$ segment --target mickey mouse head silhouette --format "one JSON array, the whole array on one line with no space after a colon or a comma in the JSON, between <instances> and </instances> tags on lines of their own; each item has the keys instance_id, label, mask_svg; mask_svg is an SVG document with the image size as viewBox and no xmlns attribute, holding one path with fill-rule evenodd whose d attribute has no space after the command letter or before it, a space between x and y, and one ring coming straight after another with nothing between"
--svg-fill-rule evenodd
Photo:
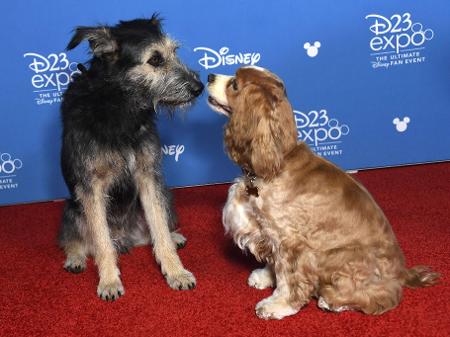
<instances>
[{"instance_id":1,"label":"mickey mouse head silhouette","mask_svg":"<svg viewBox=\"0 0 450 337\"><path fill-rule=\"evenodd\" d=\"M0 156L0 173L10 174L14 172L16 169L20 169L22 166L22 161L19 159L15 159L13 160L11 155L8 153L1 153Z\"/></svg>"},{"instance_id":2,"label":"mickey mouse head silhouette","mask_svg":"<svg viewBox=\"0 0 450 337\"><path fill-rule=\"evenodd\" d=\"M319 41L315 41L313 45L312 45L308 42L307 41L304 45L304 49L306 49L307 55L312 58L317 56L319 51L320 46L321 48L321 44Z\"/></svg>"},{"instance_id":3,"label":"mickey mouse head silhouette","mask_svg":"<svg viewBox=\"0 0 450 337\"><path fill-rule=\"evenodd\" d=\"M402 119L404 120L400 120L400 119L396 117L393 121L393 124L396 125L396 129L398 132L402 132L406 131L406 130L408 126L409 121L410 123L410 118L407 116Z\"/></svg>"}]
</instances>

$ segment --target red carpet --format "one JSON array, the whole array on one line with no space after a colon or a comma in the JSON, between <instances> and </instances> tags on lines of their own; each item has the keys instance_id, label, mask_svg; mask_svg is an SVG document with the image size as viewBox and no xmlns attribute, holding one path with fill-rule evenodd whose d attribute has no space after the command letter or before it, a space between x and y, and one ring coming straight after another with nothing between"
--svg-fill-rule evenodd
<instances>
[{"instance_id":1,"label":"red carpet","mask_svg":"<svg viewBox=\"0 0 450 337\"><path fill-rule=\"evenodd\" d=\"M126 295L113 303L105 303L96 297L97 273L91 260L86 272L76 275L65 272L62 267L64 256L55 243L63 203L43 203L10 207L0 207L0 332L0 336L171 336L371 336L450 336L450 288L449 284L450 262L450 163L437 164L368 171L357 174L357 178L364 183L384 210L391 222L406 256L408 265L426 264L442 274L441 283L435 287L413 290L405 289L403 300L399 307L381 316L368 316L353 312L337 314L321 312L313 301L296 315L280 321L261 321L254 315L254 305L271 292L249 288L246 284L247 277L256 264L253 259L242 254L223 233L221 221L221 209L226 199L227 185L176 190L175 194L182 232L188 239L188 245L179 252L183 262L197 277L198 284L196 290L179 292L168 288L155 263L149 248L137 248L128 255L121 256L120 262Z\"/></svg>"}]
</instances>

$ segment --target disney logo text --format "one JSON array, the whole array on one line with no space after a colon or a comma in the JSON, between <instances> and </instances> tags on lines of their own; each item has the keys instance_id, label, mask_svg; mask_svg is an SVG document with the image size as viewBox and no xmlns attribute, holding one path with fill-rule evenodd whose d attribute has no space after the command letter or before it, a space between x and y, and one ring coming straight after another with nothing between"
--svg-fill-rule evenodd
<instances>
[{"instance_id":1,"label":"disney logo text","mask_svg":"<svg viewBox=\"0 0 450 337\"><path fill-rule=\"evenodd\" d=\"M200 65L207 69L215 68L219 66L239 64L250 65L255 65L259 61L261 57L260 53L253 52L249 53L228 54L230 48L226 47L222 47L218 52L212 49L205 47L194 47L194 52L200 51L204 52L203 56L198 61Z\"/></svg>"}]
</instances>

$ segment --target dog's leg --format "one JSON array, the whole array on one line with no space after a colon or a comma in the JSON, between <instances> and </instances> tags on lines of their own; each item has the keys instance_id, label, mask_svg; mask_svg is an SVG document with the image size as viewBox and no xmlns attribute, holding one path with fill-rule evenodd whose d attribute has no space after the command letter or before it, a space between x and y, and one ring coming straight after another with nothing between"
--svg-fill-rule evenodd
<instances>
[{"instance_id":1,"label":"dog's leg","mask_svg":"<svg viewBox=\"0 0 450 337\"><path fill-rule=\"evenodd\" d=\"M60 246L64 249L66 256L66 260L64 264L64 270L74 273L80 273L86 269L87 246L84 235L85 225L85 221L83 220L83 216L78 204L71 199L67 199L65 204L59 239Z\"/></svg>"},{"instance_id":2,"label":"dog's leg","mask_svg":"<svg viewBox=\"0 0 450 337\"><path fill-rule=\"evenodd\" d=\"M274 286L275 282L273 272L271 267L267 263L264 268L260 269L255 269L250 275L248 279L248 285L254 288L259 289L264 289L269 288Z\"/></svg>"},{"instance_id":3,"label":"dog's leg","mask_svg":"<svg viewBox=\"0 0 450 337\"><path fill-rule=\"evenodd\" d=\"M142 211L137 218L137 224L134 228L130 235L133 246L141 246L150 244L151 240L149 231L149 227ZM175 228L176 217L172 208L169 212L170 216L170 221L169 225L170 233L172 240L178 249L182 248L186 245L187 239L180 233Z\"/></svg>"},{"instance_id":4,"label":"dog's leg","mask_svg":"<svg viewBox=\"0 0 450 337\"><path fill-rule=\"evenodd\" d=\"M242 195L245 194L245 186L241 181L232 185L229 190L227 201L224 207L222 217L222 221L226 232L232 234L235 242L240 248L244 250L247 249L260 260L264 260L264 258L259 250L262 246L253 244L258 240L249 240L249 237L260 231L255 219L249 216L244 203ZM275 282L272 267L267 264L264 268L254 270L248 278L248 285L258 289L264 289L269 287L273 287Z\"/></svg>"},{"instance_id":5,"label":"dog's leg","mask_svg":"<svg viewBox=\"0 0 450 337\"><path fill-rule=\"evenodd\" d=\"M314 284L307 280L301 272L302 268L300 267L293 269L292 264L295 260L302 265L301 258L297 258L293 256L283 256L285 257L274 263L274 272L276 276L276 288L271 296L260 301L256 306L256 313L259 318L266 319L281 319L284 317L296 314L310 299L313 293L315 288Z\"/></svg>"},{"instance_id":6,"label":"dog's leg","mask_svg":"<svg viewBox=\"0 0 450 337\"><path fill-rule=\"evenodd\" d=\"M370 273L370 268L360 268L355 264L341 266L340 270L336 270L330 278L332 284L323 285L319 291L318 305L321 309L329 311L338 312L349 310L356 310L361 311L367 314L379 315L394 308L399 304L402 294L402 286L400 281L395 278L383 278L378 271L375 273Z\"/></svg>"},{"instance_id":7,"label":"dog's leg","mask_svg":"<svg viewBox=\"0 0 450 337\"><path fill-rule=\"evenodd\" d=\"M170 232L168 221L168 210L167 199L160 187L160 184L153 173L147 174L141 172L137 176L137 181L140 197L146 220L149 226L150 231L153 244L153 248L156 260L160 264L162 272L165 275L167 282L171 288L180 290L191 289L195 287L196 281L192 273L184 268L177 254L173 236ZM179 236L176 240L180 239Z\"/></svg>"},{"instance_id":8,"label":"dog's leg","mask_svg":"<svg viewBox=\"0 0 450 337\"><path fill-rule=\"evenodd\" d=\"M87 252L86 243L79 241L70 241L64 246L64 250L67 257L64 265L64 269L72 273L79 273L85 270L86 266L86 260Z\"/></svg>"},{"instance_id":9,"label":"dog's leg","mask_svg":"<svg viewBox=\"0 0 450 337\"><path fill-rule=\"evenodd\" d=\"M259 318L266 319L281 319L287 316L293 315L297 313L300 309L302 305L293 305L293 304L290 298L291 296L291 290L283 276L279 277L277 274L277 281L276 279L277 286L272 295L258 302L255 308L256 313Z\"/></svg>"},{"instance_id":10,"label":"dog's leg","mask_svg":"<svg viewBox=\"0 0 450 337\"><path fill-rule=\"evenodd\" d=\"M186 237L180 233L176 227L178 221L174 207L173 198L173 194L164 185L164 192L163 192L166 197L166 203L168 207L168 224L172 240L178 249L182 248L186 245L187 241Z\"/></svg>"},{"instance_id":11,"label":"dog's leg","mask_svg":"<svg viewBox=\"0 0 450 337\"><path fill-rule=\"evenodd\" d=\"M90 236L92 239L92 245L95 261L98 267L100 281L98 285L97 292L98 296L104 300L115 300L124 294L124 289L120 277L120 272L117 266L117 254L111 239L106 217L106 206L105 195L107 188L106 182L99 179L93 182L89 190L78 190L78 197L83 207L86 218L87 230L90 231Z\"/></svg>"}]
</instances>

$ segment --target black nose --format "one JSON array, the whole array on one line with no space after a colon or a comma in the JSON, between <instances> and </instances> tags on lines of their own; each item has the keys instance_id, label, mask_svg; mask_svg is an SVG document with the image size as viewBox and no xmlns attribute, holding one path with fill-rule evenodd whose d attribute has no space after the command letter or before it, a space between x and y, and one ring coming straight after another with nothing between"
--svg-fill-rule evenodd
<instances>
[{"instance_id":1,"label":"black nose","mask_svg":"<svg viewBox=\"0 0 450 337\"><path fill-rule=\"evenodd\" d=\"M208 83L210 83L214 82L216 75L214 74L208 74L207 81L208 79Z\"/></svg>"},{"instance_id":2,"label":"black nose","mask_svg":"<svg viewBox=\"0 0 450 337\"><path fill-rule=\"evenodd\" d=\"M192 94L196 97L200 95L202 92L204 88L204 87L203 83L199 81L196 81L191 84L191 90Z\"/></svg>"}]
</instances>

